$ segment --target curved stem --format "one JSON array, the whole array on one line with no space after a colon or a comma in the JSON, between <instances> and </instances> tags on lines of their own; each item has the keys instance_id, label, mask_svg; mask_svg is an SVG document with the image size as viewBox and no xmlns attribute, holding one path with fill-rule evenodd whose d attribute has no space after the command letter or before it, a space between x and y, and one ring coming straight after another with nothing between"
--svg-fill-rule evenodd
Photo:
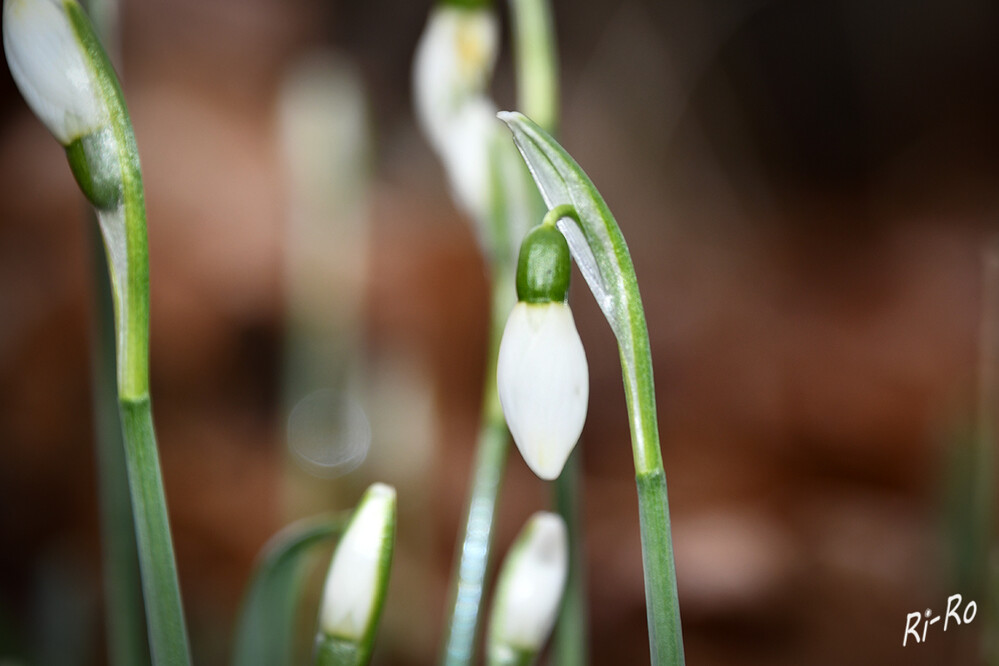
<instances>
[{"instance_id":1,"label":"curved stem","mask_svg":"<svg viewBox=\"0 0 999 666\"><path fill-rule=\"evenodd\" d=\"M647 326L636 277L627 244L611 212L590 179L574 160L551 136L522 114L501 111L499 116L511 129L516 143L549 209L569 204L577 215L565 215L558 225L565 235L574 258L618 340L629 420L638 494L652 664L683 664L684 657L665 475L660 447L651 355Z\"/></svg>"},{"instance_id":2,"label":"curved stem","mask_svg":"<svg viewBox=\"0 0 999 666\"><path fill-rule=\"evenodd\" d=\"M635 276L623 237L616 248L627 261L628 271L621 271L619 276L625 297L625 339L619 338L619 348L632 442L638 494L649 635L653 664L684 664L684 657L668 503L667 487L660 446L651 354L646 321ZM556 215L580 223L579 215L566 203L553 209ZM601 252L601 248L589 245L595 256Z\"/></svg>"},{"instance_id":3,"label":"curved stem","mask_svg":"<svg viewBox=\"0 0 999 666\"><path fill-rule=\"evenodd\" d=\"M97 137L99 158L116 160L121 198L108 209L97 209L107 252L115 304L118 396L125 446L125 456L146 609L150 648L153 664L181 666L191 663L153 424L149 391L149 294L148 247L143 187L136 141L118 79L86 15L76 3L66 2L65 6L69 19L89 61L94 79L109 116L109 136ZM75 154L68 151L72 165Z\"/></svg>"},{"instance_id":4,"label":"curved stem","mask_svg":"<svg viewBox=\"0 0 999 666\"><path fill-rule=\"evenodd\" d=\"M127 476L122 430L117 407L114 312L113 293L106 277L109 270L100 233L95 226L91 235L94 275L94 315L91 332L92 381L102 550L102 572L105 601L105 629L109 662L116 666L141 666L150 662L136 540ZM117 0L91 0L85 4L95 29L111 58L120 62Z\"/></svg>"}]
</instances>

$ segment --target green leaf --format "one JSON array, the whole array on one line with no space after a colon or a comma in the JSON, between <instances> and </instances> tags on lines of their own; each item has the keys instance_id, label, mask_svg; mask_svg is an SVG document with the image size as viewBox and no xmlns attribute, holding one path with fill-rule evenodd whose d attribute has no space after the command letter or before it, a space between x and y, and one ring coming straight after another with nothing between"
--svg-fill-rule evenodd
<instances>
[{"instance_id":1,"label":"green leaf","mask_svg":"<svg viewBox=\"0 0 999 666\"><path fill-rule=\"evenodd\" d=\"M322 545L340 534L350 516L349 512L331 517L313 518L290 525L273 537L262 551L244 598L237 626L232 666L269 666L293 663L296 610L299 601L306 560L316 546Z\"/></svg>"}]
</instances>

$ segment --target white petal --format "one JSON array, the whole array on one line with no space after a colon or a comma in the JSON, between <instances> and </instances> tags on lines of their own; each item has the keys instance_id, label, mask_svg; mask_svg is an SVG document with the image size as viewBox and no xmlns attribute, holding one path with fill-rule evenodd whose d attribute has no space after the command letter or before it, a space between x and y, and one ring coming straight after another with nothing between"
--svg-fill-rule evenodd
<instances>
[{"instance_id":1,"label":"white petal","mask_svg":"<svg viewBox=\"0 0 999 666\"><path fill-rule=\"evenodd\" d=\"M566 527L561 517L550 512L538 512L531 517L511 550L503 567L498 588L498 597L490 634L491 649L515 648L535 653L542 648L553 627L560 605L568 570L568 548Z\"/></svg>"},{"instance_id":2,"label":"white petal","mask_svg":"<svg viewBox=\"0 0 999 666\"><path fill-rule=\"evenodd\" d=\"M320 617L320 628L325 634L358 641L363 638L371 621L382 573L381 568L384 549L392 547L396 494L394 488L377 482L371 486L365 494L335 552L325 584Z\"/></svg>"},{"instance_id":3,"label":"white petal","mask_svg":"<svg viewBox=\"0 0 999 666\"><path fill-rule=\"evenodd\" d=\"M499 396L510 431L526 463L542 479L554 479L560 474L582 431L586 415L588 396L588 369L584 351L568 305L560 303L532 304L520 302L515 306L508 320L500 346L497 374Z\"/></svg>"},{"instance_id":4,"label":"white petal","mask_svg":"<svg viewBox=\"0 0 999 666\"><path fill-rule=\"evenodd\" d=\"M443 153L454 116L467 100L484 92L492 73L498 50L498 23L491 9L471 9L448 6L438 6L431 10L427 25L418 45L414 60L413 80L414 100L418 119L426 135L438 153Z\"/></svg>"},{"instance_id":5,"label":"white petal","mask_svg":"<svg viewBox=\"0 0 999 666\"><path fill-rule=\"evenodd\" d=\"M496 116L496 108L488 98L481 96L468 101L455 116L451 124L447 141L441 154L451 187L453 196L461 210L482 226L488 218L491 202L490 153L494 139L502 127Z\"/></svg>"},{"instance_id":6,"label":"white petal","mask_svg":"<svg viewBox=\"0 0 999 666\"><path fill-rule=\"evenodd\" d=\"M5 0L3 10L3 38L6 57L14 80L30 108L63 145L67 145L77 138L95 131L107 123L108 117L93 80L86 55L70 23L63 0Z\"/></svg>"}]
</instances>

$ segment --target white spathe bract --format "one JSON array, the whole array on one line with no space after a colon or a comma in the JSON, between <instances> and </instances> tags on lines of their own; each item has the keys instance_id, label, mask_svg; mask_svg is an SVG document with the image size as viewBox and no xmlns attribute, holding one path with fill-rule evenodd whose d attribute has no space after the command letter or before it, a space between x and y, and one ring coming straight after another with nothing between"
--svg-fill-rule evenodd
<instances>
[{"instance_id":1,"label":"white spathe bract","mask_svg":"<svg viewBox=\"0 0 999 666\"><path fill-rule=\"evenodd\" d=\"M13 79L28 105L59 142L65 145L104 126L109 118L93 78L86 54L70 22L64 0L3 0L3 38L5 54Z\"/></svg>"},{"instance_id":2,"label":"white spathe bract","mask_svg":"<svg viewBox=\"0 0 999 666\"><path fill-rule=\"evenodd\" d=\"M568 572L568 538L565 523L560 516L547 512L537 512L529 519L504 563L498 585L498 597L495 604L490 633L490 651L495 652L516 649L534 653L540 651L551 632L558 613Z\"/></svg>"},{"instance_id":3,"label":"white spathe bract","mask_svg":"<svg viewBox=\"0 0 999 666\"><path fill-rule=\"evenodd\" d=\"M483 94L490 79L498 53L498 23L491 8L465 8L449 6L437 6L432 9L414 57L413 86L417 119L432 145L442 155L451 139L449 130L456 115L469 100Z\"/></svg>"},{"instance_id":4,"label":"white spathe bract","mask_svg":"<svg viewBox=\"0 0 999 666\"><path fill-rule=\"evenodd\" d=\"M542 479L550 480L558 477L581 433L585 420L588 401L588 368L584 351L569 306L563 303L535 304L520 302L513 309L506 325L499 351L497 371L498 392L508 426L518 448L529 467Z\"/></svg>"},{"instance_id":5,"label":"white spathe bract","mask_svg":"<svg viewBox=\"0 0 999 666\"><path fill-rule=\"evenodd\" d=\"M375 604L384 583L385 550L392 548L395 515L396 493L392 486L376 483L367 490L334 554L326 580L320 614L320 629L324 634L357 642L363 639L372 621Z\"/></svg>"}]
</instances>

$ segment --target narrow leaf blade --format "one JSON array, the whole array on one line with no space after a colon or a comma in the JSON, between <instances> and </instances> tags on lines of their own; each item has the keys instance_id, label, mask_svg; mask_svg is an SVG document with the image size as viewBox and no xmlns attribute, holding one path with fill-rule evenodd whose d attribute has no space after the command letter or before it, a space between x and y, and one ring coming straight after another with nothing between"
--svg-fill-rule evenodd
<instances>
[{"instance_id":1,"label":"narrow leaf blade","mask_svg":"<svg viewBox=\"0 0 999 666\"><path fill-rule=\"evenodd\" d=\"M339 515L332 517L305 520L289 526L274 536L262 551L244 599L237 625L232 666L264 666L293 663L296 610L300 596L304 565L316 547L329 541L341 532L350 516Z\"/></svg>"}]
</instances>

